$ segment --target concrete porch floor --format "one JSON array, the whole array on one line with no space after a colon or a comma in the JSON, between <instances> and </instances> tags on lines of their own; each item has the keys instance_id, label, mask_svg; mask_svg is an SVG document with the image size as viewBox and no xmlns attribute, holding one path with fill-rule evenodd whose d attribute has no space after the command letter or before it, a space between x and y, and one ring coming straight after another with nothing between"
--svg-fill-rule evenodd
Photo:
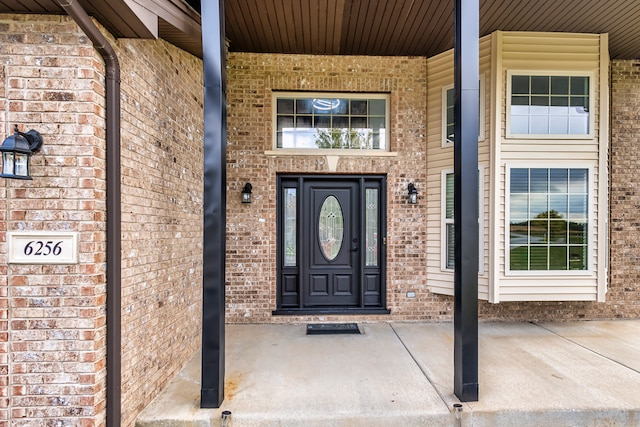
<instances>
[{"instance_id":1,"label":"concrete porch floor","mask_svg":"<svg viewBox=\"0 0 640 427\"><path fill-rule=\"evenodd\" d=\"M453 325L449 323L397 323L359 324L362 335L306 335L306 325L277 325L255 324L226 326L226 364L225 399L220 409L199 409L200 356L195 356L138 418L136 427L199 427L220 426L222 410L232 411L228 426L456 426L451 408L458 401L453 392ZM462 426L581 426L640 426L640 320L557 323L481 323L479 327L479 401L463 403Z\"/></svg>"}]
</instances>

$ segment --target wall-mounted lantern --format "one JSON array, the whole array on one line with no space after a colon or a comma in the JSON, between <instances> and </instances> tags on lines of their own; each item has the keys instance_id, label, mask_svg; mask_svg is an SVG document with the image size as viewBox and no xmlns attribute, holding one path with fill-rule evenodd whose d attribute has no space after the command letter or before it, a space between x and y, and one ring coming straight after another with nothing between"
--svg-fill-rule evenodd
<instances>
[{"instance_id":1,"label":"wall-mounted lantern","mask_svg":"<svg viewBox=\"0 0 640 427\"><path fill-rule=\"evenodd\" d=\"M411 204L417 204L417 198L418 192L414 184L409 182L408 187L408 203Z\"/></svg>"},{"instance_id":2,"label":"wall-mounted lantern","mask_svg":"<svg viewBox=\"0 0 640 427\"><path fill-rule=\"evenodd\" d=\"M30 172L30 159L31 155L39 150L43 141L39 131L31 130L26 133L19 132L18 125L15 125L14 134L9 136L5 139L0 147L0 151L2 154L2 171L0 177L18 179L31 180Z\"/></svg>"},{"instance_id":3,"label":"wall-mounted lantern","mask_svg":"<svg viewBox=\"0 0 640 427\"><path fill-rule=\"evenodd\" d=\"M246 183L242 191L242 203L251 203L252 186L250 183Z\"/></svg>"}]
</instances>

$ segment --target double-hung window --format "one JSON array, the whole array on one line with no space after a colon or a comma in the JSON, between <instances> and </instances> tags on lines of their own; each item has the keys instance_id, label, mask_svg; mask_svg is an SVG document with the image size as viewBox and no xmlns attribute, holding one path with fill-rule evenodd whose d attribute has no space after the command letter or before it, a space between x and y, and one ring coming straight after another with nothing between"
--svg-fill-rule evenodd
<instances>
[{"instance_id":1,"label":"double-hung window","mask_svg":"<svg viewBox=\"0 0 640 427\"><path fill-rule=\"evenodd\" d=\"M508 105L507 135L511 137L531 137L582 138L589 137L592 128L591 105L592 98L591 89L592 78L588 75L537 75L509 73L508 82L509 90Z\"/></svg>"},{"instance_id":2,"label":"double-hung window","mask_svg":"<svg viewBox=\"0 0 640 427\"><path fill-rule=\"evenodd\" d=\"M277 149L336 149L379 150L388 151L389 145L389 95L383 94L281 93L274 93L275 113L275 145Z\"/></svg>"},{"instance_id":3,"label":"double-hung window","mask_svg":"<svg viewBox=\"0 0 640 427\"><path fill-rule=\"evenodd\" d=\"M446 170L442 172L442 193L443 197L442 216L442 242L443 246L442 251L442 270L453 270L455 262L455 242L454 219L454 173L450 170ZM478 265L479 273L483 273L483 226L482 228L483 220L483 200L482 196L483 192L483 180L484 168L480 166L478 177L478 211L479 233L479 261Z\"/></svg>"},{"instance_id":4,"label":"double-hung window","mask_svg":"<svg viewBox=\"0 0 640 427\"><path fill-rule=\"evenodd\" d=\"M510 272L537 271L559 272L566 271L583 271L588 269L589 183L590 169L581 167L573 168L537 168L513 167L508 170L509 183L508 187L509 195L508 214L509 228L508 263Z\"/></svg>"}]
</instances>

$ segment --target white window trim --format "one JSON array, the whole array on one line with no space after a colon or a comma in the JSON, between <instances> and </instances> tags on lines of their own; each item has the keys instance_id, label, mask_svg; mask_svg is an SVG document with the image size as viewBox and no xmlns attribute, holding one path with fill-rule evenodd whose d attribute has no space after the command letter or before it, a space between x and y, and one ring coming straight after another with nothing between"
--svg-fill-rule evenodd
<instances>
[{"instance_id":1,"label":"white window trim","mask_svg":"<svg viewBox=\"0 0 640 427\"><path fill-rule=\"evenodd\" d=\"M447 91L454 88L454 84L450 84L442 87L441 102L441 132L442 148L454 147L454 143L448 139L447 134ZM479 132L478 141L485 141L485 114L486 110L485 103L485 74L479 74L479 93L480 97L479 104Z\"/></svg>"},{"instance_id":2,"label":"white window trim","mask_svg":"<svg viewBox=\"0 0 640 427\"><path fill-rule=\"evenodd\" d=\"M504 237L503 245L505 262L504 269L505 276L514 277L557 277L561 278L580 277L590 277L597 278L597 271L594 270L593 259L594 249L598 244L598 236L592 231L594 230L593 223L595 215L595 182L594 178L595 168L595 163L588 163L577 161L531 161L529 162L508 162L506 165L505 188ZM510 253L509 249L510 243L510 171L514 168L520 168L533 169L538 168L581 169L587 169L589 174L588 181L588 191L587 234L588 238L587 255L587 270L568 270L564 271L556 270L510 270Z\"/></svg>"},{"instance_id":3,"label":"white window trim","mask_svg":"<svg viewBox=\"0 0 640 427\"><path fill-rule=\"evenodd\" d=\"M454 220L447 220L446 215L446 179L447 175L455 173L453 169L445 169L441 171L441 262L441 271L453 273L453 269L447 267L447 224L452 224ZM479 207L478 211L479 235L478 239L479 243L478 254L478 275L484 275L484 238L485 234L484 225L484 183L485 165L479 165L478 168L478 199Z\"/></svg>"},{"instance_id":4,"label":"white window trim","mask_svg":"<svg viewBox=\"0 0 640 427\"><path fill-rule=\"evenodd\" d=\"M542 71L538 70L534 71L530 70L507 70L507 84L505 105L506 113L506 127L505 131L507 139L523 139L528 140L532 139L547 140L589 140L594 138L596 97L595 87L597 83L595 77L595 73L590 71L554 71L548 70ZM512 80L512 75L541 76L550 76L589 77L589 134L515 134L511 133L511 114Z\"/></svg>"},{"instance_id":5,"label":"white window trim","mask_svg":"<svg viewBox=\"0 0 640 427\"><path fill-rule=\"evenodd\" d=\"M281 152L285 152L290 155L313 155L326 154L330 153L334 155L357 155L364 153L375 156L376 154L383 155L391 152L390 105L390 93L369 93L363 92L355 93L333 92L302 92L280 91L272 91L272 150L268 150L265 154L275 154ZM360 99L385 99L385 149L371 149L367 150L357 149L325 149L303 148L277 148L277 99L286 97L311 98L329 98Z\"/></svg>"}]
</instances>

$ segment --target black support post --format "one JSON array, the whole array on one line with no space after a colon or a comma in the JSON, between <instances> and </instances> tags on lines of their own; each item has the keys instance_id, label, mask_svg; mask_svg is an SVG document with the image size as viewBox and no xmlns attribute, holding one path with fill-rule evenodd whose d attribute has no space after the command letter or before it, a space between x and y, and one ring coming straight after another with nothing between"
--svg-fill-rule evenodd
<instances>
[{"instance_id":1,"label":"black support post","mask_svg":"<svg viewBox=\"0 0 640 427\"><path fill-rule=\"evenodd\" d=\"M455 98L454 111L455 124L454 163L454 217L455 239L455 266L454 285L455 291L454 314L454 393L462 401L478 401L478 250L479 246L478 201L478 141L479 119L479 0L455 0L454 85Z\"/></svg>"},{"instance_id":2,"label":"black support post","mask_svg":"<svg viewBox=\"0 0 640 427\"><path fill-rule=\"evenodd\" d=\"M201 408L219 408L224 399L225 333L225 284L226 226L226 129L224 0L203 0L201 9L204 79L204 178L203 289L202 348Z\"/></svg>"}]
</instances>

